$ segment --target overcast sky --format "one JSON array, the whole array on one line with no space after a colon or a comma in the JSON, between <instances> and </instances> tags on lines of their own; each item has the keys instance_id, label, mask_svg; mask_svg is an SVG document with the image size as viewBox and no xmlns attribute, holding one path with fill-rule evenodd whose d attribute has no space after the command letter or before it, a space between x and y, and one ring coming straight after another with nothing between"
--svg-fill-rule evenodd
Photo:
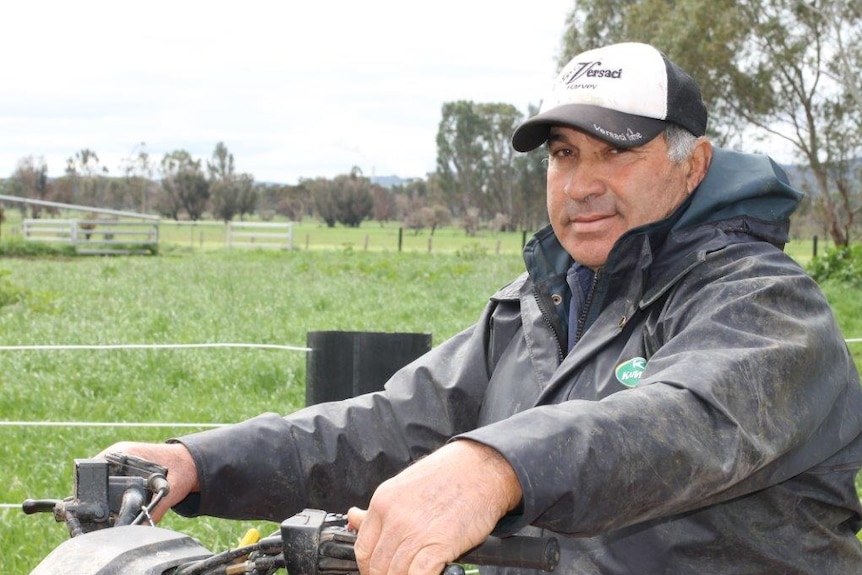
<instances>
[{"instance_id":1,"label":"overcast sky","mask_svg":"<svg viewBox=\"0 0 862 575\"><path fill-rule=\"evenodd\" d=\"M537 104L556 72L561 39L572 0L436 0L425 2L402 0L257 1L210 2L29 0L4 4L0 40L0 178L11 175L21 157L44 157L51 176L61 176L67 159L86 147L94 151L111 174L120 175L123 161L136 153L141 145L157 162L167 152L183 148L199 159L209 159L216 144L222 140L235 157L237 172L249 172L259 181L294 183L300 178L332 177L359 166L367 176L423 177L436 168L435 138L443 103L461 99L513 104L526 114L528 104Z\"/></svg>"}]
</instances>

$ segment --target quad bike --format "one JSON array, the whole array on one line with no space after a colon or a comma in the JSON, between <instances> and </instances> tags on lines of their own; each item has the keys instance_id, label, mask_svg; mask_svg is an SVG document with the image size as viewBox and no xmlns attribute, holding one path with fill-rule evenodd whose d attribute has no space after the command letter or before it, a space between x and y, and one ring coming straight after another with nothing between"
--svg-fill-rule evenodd
<instances>
[{"instance_id":1,"label":"quad bike","mask_svg":"<svg viewBox=\"0 0 862 575\"><path fill-rule=\"evenodd\" d=\"M167 468L124 454L110 454L104 459L75 459L75 495L63 500L26 500L22 506L24 513L52 512L57 521L66 523L71 538L58 546L32 571L31 575L54 575L68 573L80 575L272 575L283 569L290 575L359 575L353 547L357 533L348 528L346 516L313 509L307 509L283 521L278 531L267 537L243 541L239 547L218 553L211 552L189 535L155 526L149 514L168 491ZM463 564L508 566L552 571L560 559L557 539L513 536L505 538L491 537L445 568L444 575L464 575Z\"/></svg>"}]
</instances>

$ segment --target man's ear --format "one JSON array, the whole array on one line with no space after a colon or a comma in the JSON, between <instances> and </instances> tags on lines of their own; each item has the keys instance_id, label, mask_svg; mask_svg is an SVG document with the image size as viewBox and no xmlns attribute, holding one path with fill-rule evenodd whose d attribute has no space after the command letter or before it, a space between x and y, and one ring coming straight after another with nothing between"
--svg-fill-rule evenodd
<instances>
[{"instance_id":1,"label":"man's ear","mask_svg":"<svg viewBox=\"0 0 862 575\"><path fill-rule=\"evenodd\" d=\"M688 164L686 176L687 192L689 194L697 187L704 178L709 168L713 153L713 148L711 143L706 137L701 137L697 139L695 148L687 162Z\"/></svg>"}]
</instances>

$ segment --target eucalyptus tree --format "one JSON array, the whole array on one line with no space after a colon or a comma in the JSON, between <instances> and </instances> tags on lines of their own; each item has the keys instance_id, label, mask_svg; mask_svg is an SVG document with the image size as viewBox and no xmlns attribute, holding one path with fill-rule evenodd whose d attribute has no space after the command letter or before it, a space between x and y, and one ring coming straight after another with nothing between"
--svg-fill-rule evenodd
<instances>
[{"instance_id":1,"label":"eucalyptus tree","mask_svg":"<svg viewBox=\"0 0 862 575\"><path fill-rule=\"evenodd\" d=\"M338 222L348 227L358 227L362 221L372 216L373 210L373 198L370 179L363 175L361 169L355 166L351 169L350 173L337 176L334 180L334 189L336 205L336 218Z\"/></svg>"},{"instance_id":2,"label":"eucalyptus tree","mask_svg":"<svg viewBox=\"0 0 862 575\"><path fill-rule=\"evenodd\" d=\"M242 220L245 215L250 215L254 213L257 208L258 202L258 194L259 188L255 183L254 177L248 173L241 173L236 178L238 212Z\"/></svg>"},{"instance_id":3,"label":"eucalyptus tree","mask_svg":"<svg viewBox=\"0 0 862 575\"><path fill-rule=\"evenodd\" d=\"M516 157L521 155L515 152L510 142L514 130L523 119L523 114L512 105L506 104L488 104L479 106L480 112L486 119L489 130L487 139L488 173L487 185L484 190L482 205L488 215L494 217L503 216L507 223L506 227L512 227L516 215L520 210L516 173Z\"/></svg>"},{"instance_id":4,"label":"eucalyptus tree","mask_svg":"<svg viewBox=\"0 0 862 575\"><path fill-rule=\"evenodd\" d=\"M513 219L519 207L520 201L516 175L515 153L510 144L511 135L523 116L513 105L501 103L477 103L470 101L457 101L444 104L437 136L437 175L440 186L454 214L462 218L470 208L478 208L484 217L489 218L501 213Z\"/></svg>"},{"instance_id":5,"label":"eucalyptus tree","mask_svg":"<svg viewBox=\"0 0 862 575\"><path fill-rule=\"evenodd\" d=\"M15 171L5 183L4 189L5 193L26 198L42 200L49 200L54 187L48 177L48 167L44 157L27 156L18 161ZM31 217L36 218L40 217L43 207L34 204L29 206L31 211ZM23 216L26 212L27 204L21 203L20 208Z\"/></svg>"},{"instance_id":6,"label":"eucalyptus tree","mask_svg":"<svg viewBox=\"0 0 862 575\"><path fill-rule=\"evenodd\" d=\"M109 172L108 168L102 165L97 153L89 148L83 148L67 159L64 180L61 189L62 201L91 206L103 206L115 204L107 195L106 190L107 185L105 177Z\"/></svg>"},{"instance_id":7,"label":"eucalyptus tree","mask_svg":"<svg viewBox=\"0 0 862 575\"><path fill-rule=\"evenodd\" d=\"M218 142L213 152L211 161L207 161L207 168L213 212L214 216L225 222L231 221L240 211L240 191L235 172L234 158L223 142Z\"/></svg>"},{"instance_id":8,"label":"eucalyptus tree","mask_svg":"<svg viewBox=\"0 0 862 575\"><path fill-rule=\"evenodd\" d=\"M201 168L201 162L192 158L189 152L185 150L176 150L164 155L160 164L162 190L164 194L158 205L159 212L178 221L183 209L191 220L195 221L201 218L205 210L210 197L209 183Z\"/></svg>"},{"instance_id":9,"label":"eucalyptus tree","mask_svg":"<svg viewBox=\"0 0 862 575\"><path fill-rule=\"evenodd\" d=\"M545 200L546 194L546 168L547 150L543 146L533 151L518 155L515 159L515 185L518 192L516 208L514 214L513 226L518 229L529 231L537 230L549 222Z\"/></svg>"},{"instance_id":10,"label":"eucalyptus tree","mask_svg":"<svg viewBox=\"0 0 862 575\"><path fill-rule=\"evenodd\" d=\"M475 207L488 180L489 165L486 153L487 139L490 129L487 119L483 117L478 105L471 101L457 101L444 104L436 138L437 146L437 171L441 188L451 209L455 215L460 217L471 207Z\"/></svg>"},{"instance_id":11,"label":"eucalyptus tree","mask_svg":"<svg viewBox=\"0 0 862 575\"><path fill-rule=\"evenodd\" d=\"M363 220L373 217L374 202L370 179L363 176L360 168L354 166L348 174L342 174L330 179L320 177L300 182L310 193L317 217L326 223L327 227L334 227L336 223L351 227L358 227Z\"/></svg>"},{"instance_id":12,"label":"eucalyptus tree","mask_svg":"<svg viewBox=\"0 0 862 575\"><path fill-rule=\"evenodd\" d=\"M135 204L141 213L148 213L150 206L150 199L151 191L154 186L153 179L155 167L151 158L147 151L145 142L140 142L133 149L129 156L123 159L121 167L126 186Z\"/></svg>"},{"instance_id":13,"label":"eucalyptus tree","mask_svg":"<svg viewBox=\"0 0 862 575\"><path fill-rule=\"evenodd\" d=\"M329 228L333 228L338 220L337 187L333 180L322 177L300 180L300 184L309 191L317 217L325 223Z\"/></svg>"}]
</instances>

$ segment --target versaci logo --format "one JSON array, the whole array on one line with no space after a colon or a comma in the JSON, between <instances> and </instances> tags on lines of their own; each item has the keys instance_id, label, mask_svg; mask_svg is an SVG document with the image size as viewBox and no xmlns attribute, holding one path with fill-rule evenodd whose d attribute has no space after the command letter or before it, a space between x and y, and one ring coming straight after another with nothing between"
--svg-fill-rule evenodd
<instances>
[{"instance_id":1,"label":"versaci logo","mask_svg":"<svg viewBox=\"0 0 862 575\"><path fill-rule=\"evenodd\" d=\"M647 360L641 357L636 357L619 364L615 369L615 375L617 380L622 384L631 388L637 387L647 364Z\"/></svg>"}]
</instances>

